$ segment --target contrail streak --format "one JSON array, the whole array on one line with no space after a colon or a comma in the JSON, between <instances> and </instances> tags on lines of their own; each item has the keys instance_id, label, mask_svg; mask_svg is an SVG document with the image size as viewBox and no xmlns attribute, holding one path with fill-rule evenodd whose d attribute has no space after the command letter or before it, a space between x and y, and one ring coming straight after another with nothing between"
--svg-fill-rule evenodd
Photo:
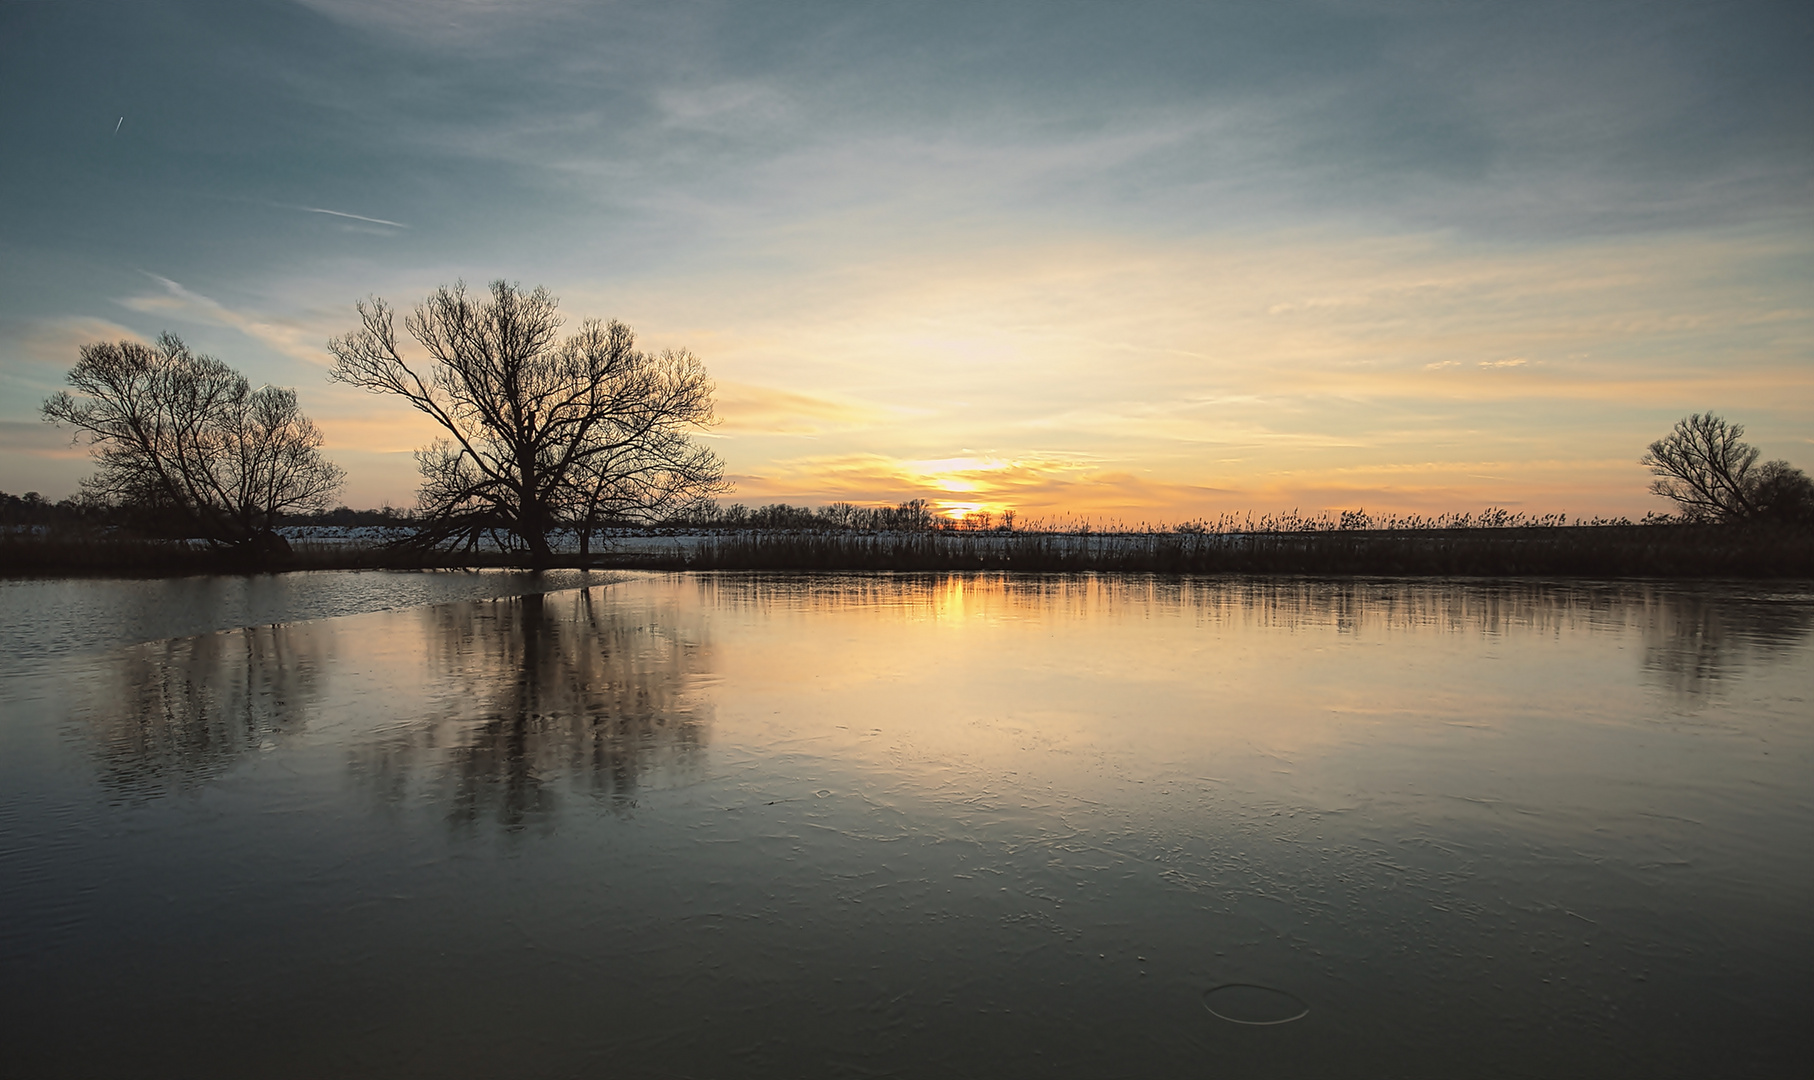
<instances>
[{"instance_id":1,"label":"contrail streak","mask_svg":"<svg viewBox=\"0 0 1814 1080\"><path fill-rule=\"evenodd\" d=\"M306 207L297 207L306 212L323 214L399 228L410 228L405 224L393 221L322 208Z\"/></svg>"},{"instance_id":2,"label":"contrail streak","mask_svg":"<svg viewBox=\"0 0 1814 1080\"><path fill-rule=\"evenodd\" d=\"M123 114L116 124L116 129L115 134L117 135L120 129L123 124Z\"/></svg>"}]
</instances>

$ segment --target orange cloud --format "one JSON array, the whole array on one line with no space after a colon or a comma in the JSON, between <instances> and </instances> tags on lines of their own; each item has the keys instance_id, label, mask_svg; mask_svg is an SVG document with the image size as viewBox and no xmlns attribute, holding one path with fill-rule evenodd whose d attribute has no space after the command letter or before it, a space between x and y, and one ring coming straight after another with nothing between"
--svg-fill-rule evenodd
<instances>
[{"instance_id":1,"label":"orange cloud","mask_svg":"<svg viewBox=\"0 0 1814 1080\"><path fill-rule=\"evenodd\" d=\"M1087 521L1163 525L1226 513L1296 510L1309 514L1363 508L1378 513L1422 513L1480 509L1489 505L1539 512L1638 514L1652 508L1643 492L1646 478L1634 459L1435 460L1362 463L1332 468L1316 461L1297 468L1250 469L1220 485L1192 481L1189 468L1161 470L1079 456L1050 455L1017 459L971 454L938 459L900 459L877 453L794 458L761 472L736 476L738 501L818 504L835 500L874 505L924 498L949 515L1012 510L1024 521Z\"/></svg>"},{"instance_id":2,"label":"orange cloud","mask_svg":"<svg viewBox=\"0 0 1814 1080\"><path fill-rule=\"evenodd\" d=\"M719 381L716 397L716 410L721 423L713 430L723 434L743 433L777 435L817 435L828 432L853 430L872 425L888 416L884 410L856 402L738 382Z\"/></svg>"},{"instance_id":3,"label":"orange cloud","mask_svg":"<svg viewBox=\"0 0 1814 1080\"><path fill-rule=\"evenodd\" d=\"M1058 455L1013 459L969 454L939 459L904 460L877 453L791 459L764 473L737 477L738 497L748 500L844 501L887 504L922 497L953 517L978 510L998 514L1011 509L1024 518L1068 516L1103 517L1148 517L1158 508L1191 507L1234 494L1230 491L1196 484L1171 482L1122 469L1111 469L1090 458Z\"/></svg>"}]
</instances>

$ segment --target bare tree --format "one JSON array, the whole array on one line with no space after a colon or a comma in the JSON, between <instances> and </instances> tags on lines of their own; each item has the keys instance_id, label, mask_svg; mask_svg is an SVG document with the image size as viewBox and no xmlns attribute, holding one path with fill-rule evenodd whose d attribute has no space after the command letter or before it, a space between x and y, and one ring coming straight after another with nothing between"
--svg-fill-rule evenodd
<instances>
[{"instance_id":1,"label":"bare tree","mask_svg":"<svg viewBox=\"0 0 1814 1080\"><path fill-rule=\"evenodd\" d=\"M1738 521L1754 516L1757 508L1749 493L1753 469L1761 451L1741 440L1745 429L1714 415L1697 413L1678 421L1669 436L1652 443L1640 462L1659 478L1650 485L1653 493L1674 501L1688 520Z\"/></svg>"},{"instance_id":2,"label":"bare tree","mask_svg":"<svg viewBox=\"0 0 1814 1080\"><path fill-rule=\"evenodd\" d=\"M728 489L720 457L691 439L686 427L709 422L712 415L712 385L698 359L684 350L643 357L631 380L636 384L635 393L624 395L629 406L619 422L596 428L588 451L579 459L572 482L568 517L579 533L581 562L589 557L592 537L602 523L609 521L652 521L696 512L711 504L712 496ZM698 418L680 424L678 417Z\"/></svg>"},{"instance_id":3,"label":"bare tree","mask_svg":"<svg viewBox=\"0 0 1814 1080\"><path fill-rule=\"evenodd\" d=\"M633 333L621 323L590 320L562 341L556 300L542 287L526 293L518 286L495 280L484 299L469 297L463 283L435 291L406 318L405 327L428 357L413 364L402 356L391 307L376 297L358 305L362 328L328 343L337 360L330 377L373 392L397 395L440 425L447 437L418 452L425 543L445 543L491 530L521 543L537 566L551 560L550 533L562 527L578 528L586 538L600 521L613 517L647 517L723 488L722 465L716 455L690 441L690 431L713 423L712 384L698 360L685 352L651 356L635 349Z\"/></svg>"},{"instance_id":4,"label":"bare tree","mask_svg":"<svg viewBox=\"0 0 1814 1080\"><path fill-rule=\"evenodd\" d=\"M1693 521L1804 521L1814 517L1814 483L1799 469L1780 459L1759 465L1760 450L1742 441L1744 427L1710 414L1694 414L1679 421L1669 435L1651 444L1641 462L1660 478L1652 483L1652 492L1676 502L1684 518Z\"/></svg>"},{"instance_id":5,"label":"bare tree","mask_svg":"<svg viewBox=\"0 0 1814 1080\"><path fill-rule=\"evenodd\" d=\"M83 485L104 500L171 513L188 530L218 546L242 548L264 554L286 553L289 545L274 531L282 513L321 508L343 482L344 472L321 456L322 435L299 410L295 390L269 386L252 389L247 379L216 358L190 351L180 339L166 332L153 347L131 341L86 344L67 380L77 393L59 392L41 405L46 421L68 424L88 434L100 470Z\"/></svg>"}]
</instances>

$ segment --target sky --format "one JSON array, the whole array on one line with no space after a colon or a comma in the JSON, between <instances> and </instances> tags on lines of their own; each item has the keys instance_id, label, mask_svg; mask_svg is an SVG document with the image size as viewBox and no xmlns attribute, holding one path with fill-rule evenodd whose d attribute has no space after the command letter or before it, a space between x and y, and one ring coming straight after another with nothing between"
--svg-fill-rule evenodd
<instances>
[{"instance_id":1,"label":"sky","mask_svg":"<svg viewBox=\"0 0 1814 1080\"><path fill-rule=\"evenodd\" d=\"M1478 3L1413 0L605 3L570 0L0 0L0 490L67 496L89 470L87 451L37 415L86 342L173 333L262 382L294 387L348 476L344 503L414 505L414 450L435 435L406 405L327 381L327 338L356 327L355 301L375 294L406 310L440 285L507 280L551 289L568 319L619 318L647 349L690 348L716 378L719 423L705 433L746 504L932 501L952 511L1014 509L1024 518L1170 523L1229 512L1513 510L1634 516L1661 509L1638 457L1682 415L1711 410L1742 424L1765 455L1814 469L1814 4L1788 3Z\"/></svg>"}]
</instances>

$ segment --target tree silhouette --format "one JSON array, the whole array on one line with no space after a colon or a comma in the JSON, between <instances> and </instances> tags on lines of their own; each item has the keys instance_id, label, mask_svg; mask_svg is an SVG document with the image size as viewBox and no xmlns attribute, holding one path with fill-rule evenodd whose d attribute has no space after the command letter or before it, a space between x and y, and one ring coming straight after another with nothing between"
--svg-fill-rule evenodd
<instances>
[{"instance_id":1,"label":"tree silhouette","mask_svg":"<svg viewBox=\"0 0 1814 1080\"><path fill-rule=\"evenodd\" d=\"M179 527L212 543L267 554L287 553L288 545L274 530L284 512L322 508L343 482L344 472L320 455L321 434L299 410L294 390L268 386L252 389L247 379L216 358L192 352L180 339L166 332L153 347L132 341L104 342L81 346L79 362L66 377L76 393L58 392L41 405L45 420L70 425L90 435L99 471L83 485L103 500L173 516Z\"/></svg>"},{"instance_id":2,"label":"tree silhouette","mask_svg":"<svg viewBox=\"0 0 1814 1080\"><path fill-rule=\"evenodd\" d=\"M1761 520L1795 523L1814 523L1814 482L1801 470L1784 461L1768 461L1754 471L1750 492L1756 507L1756 517Z\"/></svg>"},{"instance_id":3,"label":"tree silhouette","mask_svg":"<svg viewBox=\"0 0 1814 1080\"><path fill-rule=\"evenodd\" d=\"M428 355L428 363L411 365L400 353L392 309L378 297L358 304L362 328L328 343L337 360L331 378L378 393L397 395L441 426L447 437L418 452L424 542L442 543L492 530L516 539L539 566L551 560L550 532L575 527L587 536L603 520L653 518L724 489L722 461L692 441L690 432L713 423L712 384L699 360L685 351L650 354L636 350L631 330L617 321L586 320L577 333L560 340L556 301L543 287L530 292L500 280L493 282L485 299L469 297L463 283L436 291L405 319L405 328Z\"/></svg>"},{"instance_id":4,"label":"tree silhouette","mask_svg":"<svg viewBox=\"0 0 1814 1080\"><path fill-rule=\"evenodd\" d=\"M551 597L535 594L426 609L426 655L437 679L436 705L358 750L357 769L394 799L423 797L445 806L453 822L470 824L488 818L511 830L556 813L565 795L581 795L618 811L632 808L641 789L690 774L701 760L710 729L710 703L692 691L698 676L710 670L713 650L697 628L675 619L673 614L601 602L587 589Z\"/></svg>"},{"instance_id":5,"label":"tree silhouette","mask_svg":"<svg viewBox=\"0 0 1814 1080\"><path fill-rule=\"evenodd\" d=\"M1804 521L1814 519L1814 484L1801 470L1780 459L1757 465L1761 451L1742 440L1745 428L1712 414L1696 414L1679 420L1669 435L1652 443L1641 460L1659 478L1650 485L1653 493L1674 501L1686 520L1730 522L1752 520Z\"/></svg>"}]
</instances>

